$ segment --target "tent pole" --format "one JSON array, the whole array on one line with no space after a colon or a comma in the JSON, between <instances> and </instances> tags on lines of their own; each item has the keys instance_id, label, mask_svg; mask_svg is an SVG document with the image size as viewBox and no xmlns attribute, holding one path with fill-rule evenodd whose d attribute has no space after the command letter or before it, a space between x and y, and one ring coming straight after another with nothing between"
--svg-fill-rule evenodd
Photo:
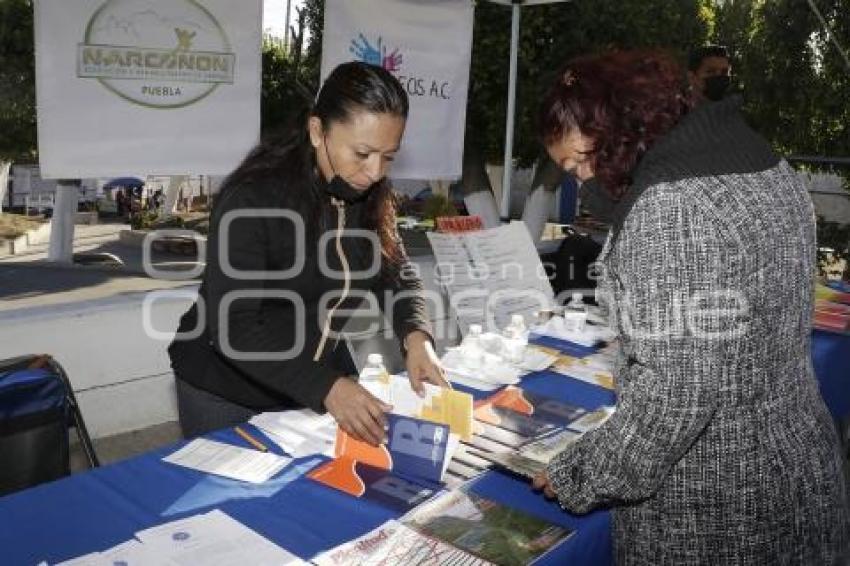
<instances>
[{"instance_id":1,"label":"tent pole","mask_svg":"<svg viewBox=\"0 0 850 566\"><path fill-rule=\"evenodd\" d=\"M509 220L510 212L510 200L512 168L515 110L519 36L521 8L520 2L515 1L512 5L512 20L508 93L504 162L500 215L503 221Z\"/></svg>"},{"instance_id":2,"label":"tent pole","mask_svg":"<svg viewBox=\"0 0 850 566\"><path fill-rule=\"evenodd\" d=\"M290 51L289 45L290 41L290 24L291 4L291 0L286 1L285 25L284 40L284 44L288 58Z\"/></svg>"}]
</instances>

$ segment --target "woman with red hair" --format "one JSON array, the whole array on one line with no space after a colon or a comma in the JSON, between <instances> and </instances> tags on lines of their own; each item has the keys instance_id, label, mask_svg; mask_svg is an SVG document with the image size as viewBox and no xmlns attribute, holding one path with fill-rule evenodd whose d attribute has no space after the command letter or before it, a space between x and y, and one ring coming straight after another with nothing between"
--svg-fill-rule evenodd
<instances>
[{"instance_id":1,"label":"woman with red hair","mask_svg":"<svg viewBox=\"0 0 850 566\"><path fill-rule=\"evenodd\" d=\"M541 114L542 137L552 159L584 182L592 179L616 201L612 230L600 256L599 300L608 305L612 325L620 334L621 354L616 368L617 410L608 421L557 455L534 483L571 512L584 513L598 507L613 507L616 558L622 564L845 564L848 557L848 499L842 458L833 422L819 394L809 356L816 243L813 207L795 172L741 119L736 98L694 106L683 92L683 72L668 55L639 50L582 57L569 62L545 98Z\"/></svg>"}]
</instances>

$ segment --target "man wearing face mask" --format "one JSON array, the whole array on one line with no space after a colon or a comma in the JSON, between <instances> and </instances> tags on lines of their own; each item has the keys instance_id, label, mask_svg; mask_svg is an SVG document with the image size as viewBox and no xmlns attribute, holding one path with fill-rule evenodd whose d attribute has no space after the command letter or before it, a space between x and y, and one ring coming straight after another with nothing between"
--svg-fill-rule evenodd
<instances>
[{"instance_id":1,"label":"man wearing face mask","mask_svg":"<svg viewBox=\"0 0 850 566\"><path fill-rule=\"evenodd\" d=\"M730 86L731 66L728 52L725 47L718 45L708 45L694 49L690 54L688 65L688 78L696 103L721 100Z\"/></svg>"}]
</instances>

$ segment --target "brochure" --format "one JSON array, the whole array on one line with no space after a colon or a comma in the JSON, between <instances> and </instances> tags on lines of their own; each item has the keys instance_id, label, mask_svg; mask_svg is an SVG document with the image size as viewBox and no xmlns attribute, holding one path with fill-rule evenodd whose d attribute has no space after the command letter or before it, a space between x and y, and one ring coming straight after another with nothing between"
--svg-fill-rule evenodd
<instances>
[{"instance_id":1,"label":"brochure","mask_svg":"<svg viewBox=\"0 0 850 566\"><path fill-rule=\"evenodd\" d=\"M529 564L570 537L572 531L482 497L467 490L460 490L444 493L401 519L403 523L423 534L438 539L495 564L510 566Z\"/></svg>"},{"instance_id":2,"label":"brochure","mask_svg":"<svg viewBox=\"0 0 850 566\"><path fill-rule=\"evenodd\" d=\"M440 541L423 535L397 521L391 520L364 535L318 555L311 560L319 566L372 566L434 564L450 564L454 566L486 566L490 563Z\"/></svg>"},{"instance_id":3,"label":"brochure","mask_svg":"<svg viewBox=\"0 0 850 566\"><path fill-rule=\"evenodd\" d=\"M585 413L584 409L566 402L561 401L527 391L514 386L509 386L489 397L476 408L475 416L478 420L522 433L528 421L517 417L517 414L530 418L534 421L553 424L559 426L566 425ZM529 437L537 434L524 434ZM514 421L524 423L515 425Z\"/></svg>"},{"instance_id":4,"label":"brochure","mask_svg":"<svg viewBox=\"0 0 850 566\"><path fill-rule=\"evenodd\" d=\"M434 493L443 477L452 455L459 442L457 436L450 433L447 425L394 414L388 414L388 442L376 447L353 438L342 430L338 430L333 460L323 464L308 474L310 478L357 497L363 497L381 502L394 509L406 510Z\"/></svg>"}]
</instances>

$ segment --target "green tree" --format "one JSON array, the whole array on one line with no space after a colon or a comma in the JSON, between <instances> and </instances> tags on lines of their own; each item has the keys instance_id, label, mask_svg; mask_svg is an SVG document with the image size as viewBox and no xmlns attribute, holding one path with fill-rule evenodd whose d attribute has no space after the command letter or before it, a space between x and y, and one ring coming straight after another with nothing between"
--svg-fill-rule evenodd
<instances>
[{"instance_id":1,"label":"green tree","mask_svg":"<svg viewBox=\"0 0 850 566\"><path fill-rule=\"evenodd\" d=\"M806 1L798 0L773 0L769 2L754 0L730 0L714 6L717 28L712 40L729 46L733 55L733 68L746 100L745 109L754 127L771 141L777 151L784 154L830 155L839 156L850 154L850 69ZM850 0L817 0L815 4L826 20L827 24L845 50L850 48Z\"/></svg>"},{"instance_id":2,"label":"green tree","mask_svg":"<svg viewBox=\"0 0 850 566\"><path fill-rule=\"evenodd\" d=\"M37 156L34 51L33 32L33 9L32 0L0 0L0 161L19 161L32 162Z\"/></svg>"},{"instance_id":3,"label":"green tree","mask_svg":"<svg viewBox=\"0 0 850 566\"><path fill-rule=\"evenodd\" d=\"M306 86L310 80L310 70L301 63L301 47L300 43L301 31L294 38L294 46L289 53L280 43L268 39L264 41L262 53L261 118L261 128L264 135L290 126L297 117L302 116L312 101L312 90Z\"/></svg>"},{"instance_id":4,"label":"green tree","mask_svg":"<svg viewBox=\"0 0 850 566\"><path fill-rule=\"evenodd\" d=\"M702 43L707 34L710 14L700 0L656 0L652 2L610 0L578 1L526 7L522 8L517 84L514 155L521 167L539 161L538 173L532 184L554 189L563 174L549 163L538 141L536 116L542 96L558 69L570 58L607 49L649 47L668 49L682 57L694 43ZM502 163L504 151L511 13L508 8L480 0L476 6L471 75L464 158L464 188L468 192L490 188L484 171L484 161Z\"/></svg>"},{"instance_id":5,"label":"green tree","mask_svg":"<svg viewBox=\"0 0 850 566\"><path fill-rule=\"evenodd\" d=\"M730 47L733 58L733 69L745 99L745 111L753 127L767 138L780 154L843 157L850 155L850 69L843 55L829 37L822 23L806 1L800 0L728 0L710 5L717 24L710 39ZM850 0L815 0L815 4L838 43L846 50L850 47ZM834 257L847 258L849 226L826 222L818 217L818 246L835 249ZM844 176L845 188L850 187L850 167L833 171ZM831 167L810 163L801 165L807 169L831 171ZM822 263L826 254L818 252Z\"/></svg>"},{"instance_id":6,"label":"green tree","mask_svg":"<svg viewBox=\"0 0 850 566\"><path fill-rule=\"evenodd\" d=\"M323 35L324 9L324 0L306 0L302 7L302 12L304 16L305 25L310 35L310 41L306 48L304 63L304 71L308 86L317 92L319 85L321 61L321 54Z\"/></svg>"}]
</instances>

